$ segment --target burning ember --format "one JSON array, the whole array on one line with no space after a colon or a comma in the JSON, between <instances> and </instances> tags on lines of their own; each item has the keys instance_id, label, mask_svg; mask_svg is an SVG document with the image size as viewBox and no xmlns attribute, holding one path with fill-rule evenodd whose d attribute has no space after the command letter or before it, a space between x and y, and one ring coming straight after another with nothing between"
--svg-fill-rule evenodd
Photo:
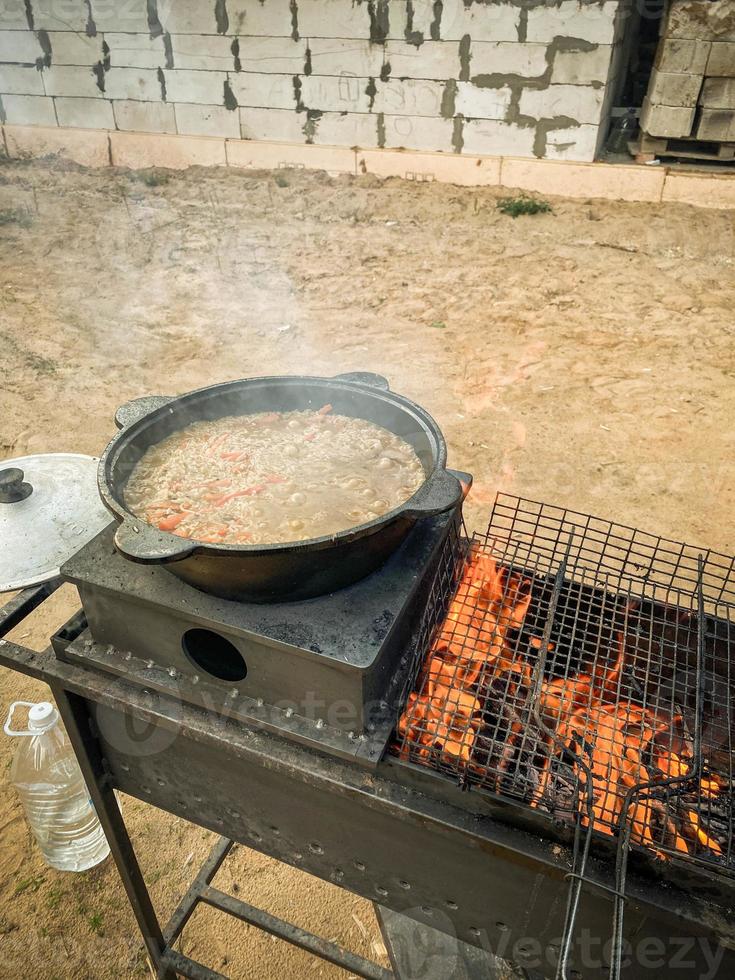
<instances>
[{"instance_id":1,"label":"burning ember","mask_svg":"<svg viewBox=\"0 0 735 980\"><path fill-rule=\"evenodd\" d=\"M615 605L613 617L597 616L595 646L573 654L572 646L557 657L556 643L540 637L538 627L546 618L543 584L500 563L473 545L441 629L425 659L421 673L398 724L398 754L411 761L453 771L496 792L521 798L533 807L571 816L609 836L627 822L633 842L649 847L662 857L669 852L721 860L732 815L726 811L729 781L696 765L689 706L677 704L672 676L662 642L660 664L644 658L637 646L643 620L637 600ZM577 587L575 608L562 614L574 623L567 636L576 634L578 618L588 617L592 601Z\"/></svg>"}]
</instances>

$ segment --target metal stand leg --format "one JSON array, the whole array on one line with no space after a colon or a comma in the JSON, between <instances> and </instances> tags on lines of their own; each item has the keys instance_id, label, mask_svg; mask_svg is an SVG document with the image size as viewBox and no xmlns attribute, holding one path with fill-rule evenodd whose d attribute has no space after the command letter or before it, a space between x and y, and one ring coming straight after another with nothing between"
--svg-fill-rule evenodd
<instances>
[{"instance_id":1,"label":"metal stand leg","mask_svg":"<svg viewBox=\"0 0 735 980\"><path fill-rule=\"evenodd\" d=\"M201 893L212 881L233 846L233 842L223 836L212 849L208 857L175 910L164 930L164 936L167 946L171 947L178 938L195 909Z\"/></svg>"},{"instance_id":2,"label":"metal stand leg","mask_svg":"<svg viewBox=\"0 0 735 980\"><path fill-rule=\"evenodd\" d=\"M53 685L53 695L86 782L91 797L110 847L111 852L151 960L161 980L175 980L176 974L166 966L163 957L165 946L163 935L112 788L109 784L97 741L93 734L86 700Z\"/></svg>"},{"instance_id":3,"label":"metal stand leg","mask_svg":"<svg viewBox=\"0 0 735 980\"><path fill-rule=\"evenodd\" d=\"M207 904L283 939L368 980L391 980L392 974L376 964L264 911L223 893L210 885L232 846L232 841L222 838L218 841L165 928L165 937L156 915L112 788L107 777L98 743L93 731L87 701L55 685L52 689L60 713L76 755L146 946L159 980L175 980L177 974L197 980L219 980L222 976L171 948L199 903Z\"/></svg>"},{"instance_id":4,"label":"metal stand leg","mask_svg":"<svg viewBox=\"0 0 735 980\"><path fill-rule=\"evenodd\" d=\"M375 963L263 910L214 888L211 882L234 844L230 839L220 837L164 930L166 945L163 958L165 963L192 980L218 980L221 976L171 948L199 903L205 904L303 949L322 959L340 966L353 975L372 980L394 980L393 975Z\"/></svg>"}]
</instances>

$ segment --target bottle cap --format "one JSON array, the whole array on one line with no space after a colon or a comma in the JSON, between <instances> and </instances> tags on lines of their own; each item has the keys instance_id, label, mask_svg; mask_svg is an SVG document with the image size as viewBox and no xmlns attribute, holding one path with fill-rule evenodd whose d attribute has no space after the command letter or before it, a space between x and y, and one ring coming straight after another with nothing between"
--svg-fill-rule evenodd
<instances>
[{"instance_id":1,"label":"bottle cap","mask_svg":"<svg viewBox=\"0 0 735 980\"><path fill-rule=\"evenodd\" d=\"M29 731L36 732L44 731L52 727L58 720L58 713L54 705L48 702L41 702L32 706L29 711L28 718Z\"/></svg>"}]
</instances>

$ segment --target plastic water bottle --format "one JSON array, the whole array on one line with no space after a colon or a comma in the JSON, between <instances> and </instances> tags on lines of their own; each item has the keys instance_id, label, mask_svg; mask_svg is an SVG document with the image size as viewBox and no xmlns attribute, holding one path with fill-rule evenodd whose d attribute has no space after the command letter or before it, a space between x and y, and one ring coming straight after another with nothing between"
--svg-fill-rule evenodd
<instances>
[{"instance_id":1,"label":"plastic water bottle","mask_svg":"<svg viewBox=\"0 0 735 980\"><path fill-rule=\"evenodd\" d=\"M11 766L11 781L20 795L28 821L46 862L53 868L68 871L84 871L100 863L109 853L109 846L92 803L82 774L57 710L51 703L17 702L11 705L4 729L7 735L23 737ZM18 706L29 706L28 729L19 731L11 728L13 713Z\"/></svg>"},{"instance_id":2,"label":"plastic water bottle","mask_svg":"<svg viewBox=\"0 0 735 980\"><path fill-rule=\"evenodd\" d=\"M611 153L628 153L629 144L635 137L639 125L637 111L634 107L629 107L625 113L619 114L614 114L614 121L609 134L607 144L607 150Z\"/></svg>"}]
</instances>

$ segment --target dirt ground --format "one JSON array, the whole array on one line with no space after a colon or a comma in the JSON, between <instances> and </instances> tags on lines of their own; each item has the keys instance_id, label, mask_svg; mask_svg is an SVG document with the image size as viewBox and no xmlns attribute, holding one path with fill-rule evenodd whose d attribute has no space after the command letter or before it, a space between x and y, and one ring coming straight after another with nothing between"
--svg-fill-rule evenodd
<instances>
[{"instance_id":1,"label":"dirt ground","mask_svg":"<svg viewBox=\"0 0 735 980\"><path fill-rule=\"evenodd\" d=\"M678 206L555 200L552 213L512 219L496 210L496 191L279 170L276 174L194 169L180 175L85 170L46 161L0 167L0 459L53 450L99 454L113 433L113 409L131 397L152 393L175 393L218 381L253 375L371 370L387 375L394 389L420 401L437 418L448 440L451 464L474 473L476 483L466 509L469 526L483 528L497 489L580 509L725 552L735 550L735 359L733 341L735 213ZM44 867L7 778L14 742L2 737L0 748L0 975L16 978L131 978L146 975L145 956L115 871L110 862L84 875L61 874ZM215 882L260 905L373 957L382 951L370 904L240 847ZM243 925L232 927L213 913L200 912L185 930L182 950L237 978L339 977L344 974ZM148 883L162 914L171 911L212 837L137 800L124 800L125 811ZM37 649L75 605L71 590L17 633ZM45 696L43 686L0 670L0 705Z\"/></svg>"}]
</instances>

